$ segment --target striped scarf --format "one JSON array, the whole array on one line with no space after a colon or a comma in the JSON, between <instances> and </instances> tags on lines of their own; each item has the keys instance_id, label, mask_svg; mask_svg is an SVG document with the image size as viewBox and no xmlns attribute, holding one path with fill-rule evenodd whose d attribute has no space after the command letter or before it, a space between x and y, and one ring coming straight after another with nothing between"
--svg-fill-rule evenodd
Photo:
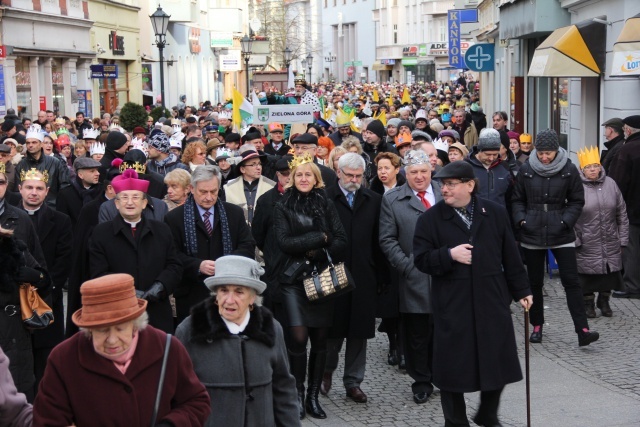
<instances>
[{"instance_id":1,"label":"striped scarf","mask_svg":"<svg viewBox=\"0 0 640 427\"><path fill-rule=\"evenodd\" d=\"M192 194L191 193L184 205L184 215L185 237L184 248L187 255L192 256L196 256L198 252L196 225L196 204ZM233 249L227 215L222 201L218 201L215 206L220 216L220 222L222 230L223 255L228 255L232 253Z\"/></svg>"}]
</instances>

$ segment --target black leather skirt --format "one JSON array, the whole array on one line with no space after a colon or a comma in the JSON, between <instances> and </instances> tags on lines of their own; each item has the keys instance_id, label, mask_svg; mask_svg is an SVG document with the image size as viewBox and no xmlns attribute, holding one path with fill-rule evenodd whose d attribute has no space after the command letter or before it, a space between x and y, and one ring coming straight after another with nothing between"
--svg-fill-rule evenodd
<instances>
[{"instance_id":1,"label":"black leather skirt","mask_svg":"<svg viewBox=\"0 0 640 427\"><path fill-rule=\"evenodd\" d=\"M288 320L288 326L324 327L328 327L332 326L334 314L334 300L331 299L327 301L310 303L307 298L301 281L293 285L282 285L281 291L282 301Z\"/></svg>"}]
</instances>

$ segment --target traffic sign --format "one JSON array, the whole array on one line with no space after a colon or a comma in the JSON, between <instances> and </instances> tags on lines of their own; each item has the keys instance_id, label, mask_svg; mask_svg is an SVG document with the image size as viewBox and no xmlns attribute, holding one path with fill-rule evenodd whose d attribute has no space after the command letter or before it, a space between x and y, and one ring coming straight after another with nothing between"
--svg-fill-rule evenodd
<instances>
[{"instance_id":1,"label":"traffic sign","mask_svg":"<svg viewBox=\"0 0 640 427\"><path fill-rule=\"evenodd\" d=\"M352 66L353 64L353 62L351 61L346 61L345 63L344 61L344 66L347 67Z\"/></svg>"},{"instance_id":2,"label":"traffic sign","mask_svg":"<svg viewBox=\"0 0 640 427\"><path fill-rule=\"evenodd\" d=\"M470 46L466 52L464 61L466 65L471 71L482 72L494 71L495 65L495 45L491 43L483 43Z\"/></svg>"},{"instance_id":3,"label":"traffic sign","mask_svg":"<svg viewBox=\"0 0 640 427\"><path fill-rule=\"evenodd\" d=\"M362 66L362 61L353 61L353 64L351 65L356 66Z\"/></svg>"}]
</instances>

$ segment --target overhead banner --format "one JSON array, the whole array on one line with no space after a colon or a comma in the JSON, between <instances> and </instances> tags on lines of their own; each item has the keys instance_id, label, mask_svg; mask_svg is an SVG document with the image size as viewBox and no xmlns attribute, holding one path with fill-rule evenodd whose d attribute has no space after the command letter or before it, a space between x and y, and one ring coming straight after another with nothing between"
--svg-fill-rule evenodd
<instances>
[{"instance_id":1,"label":"overhead banner","mask_svg":"<svg viewBox=\"0 0 640 427\"><path fill-rule=\"evenodd\" d=\"M314 121L313 110L313 106L309 105L263 105L259 106L254 106L253 124L261 124L265 125L272 122L285 123L285 124L296 123L311 123Z\"/></svg>"}]
</instances>

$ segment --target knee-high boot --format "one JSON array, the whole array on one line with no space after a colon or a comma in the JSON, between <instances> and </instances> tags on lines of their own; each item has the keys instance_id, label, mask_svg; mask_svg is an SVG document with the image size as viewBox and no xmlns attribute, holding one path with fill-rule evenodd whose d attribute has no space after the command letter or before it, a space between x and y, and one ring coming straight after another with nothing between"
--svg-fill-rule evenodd
<instances>
[{"instance_id":1,"label":"knee-high boot","mask_svg":"<svg viewBox=\"0 0 640 427\"><path fill-rule=\"evenodd\" d=\"M311 352L309 357L308 376L309 376L308 387L306 399L306 410L308 414L314 418L323 419L327 417L325 412L321 407L318 400L318 396L320 389L325 367L327 352L323 351L321 352Z\"/></svg>"},{"instance_id":2,"label":"knee-high boot","mask_svg":"<svg viewBox=\"0 0 640 427\"><path fill-rule=\"evenodd\" d=\"M290 367L291 372L296 381L296 384L298 400L299 415L301 419L305 418L306 413L305 410L305 386L304 386L306 374L307 362L307 355L306 350L301 353L295 353L288 351Z\"/></svg>"}]
</instances>

